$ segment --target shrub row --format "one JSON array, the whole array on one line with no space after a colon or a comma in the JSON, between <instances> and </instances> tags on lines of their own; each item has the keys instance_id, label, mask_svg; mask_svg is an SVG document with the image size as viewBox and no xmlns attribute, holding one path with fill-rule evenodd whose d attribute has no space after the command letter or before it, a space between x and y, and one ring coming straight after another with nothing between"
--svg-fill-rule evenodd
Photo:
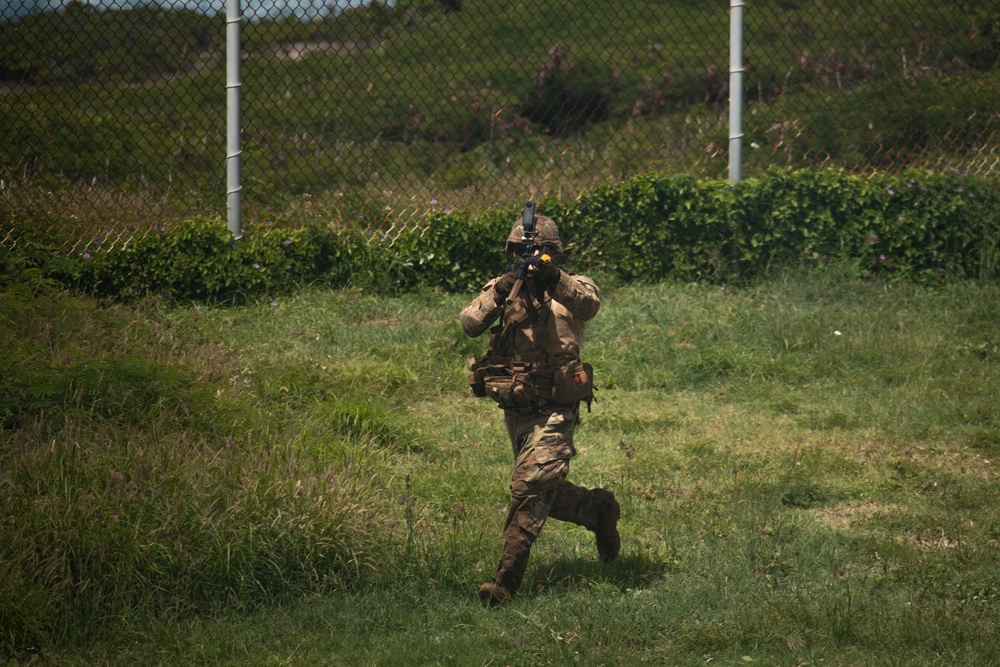
<instances>
[{"instance_id":1,"label":"shrub row","mask_svg":"<svg viewBox=\"0 0 1000 667\"><path fill-rule=\"evenodd\" d=\"M1000 203L997 183L955 172L860 177L836 170L774 170L739 183L660 174L643 175L620 184L597 189L571 202L547 200L538 209L557 220L568 247L567 266L579 271L599 272L624 282L673 280L739 283L788 265L853 261L864 275L924 282L951 279L996 277L1000 224L995 213ZM251 230L236 244L222 220L202 217L150 234L135 243L105 252L94 246L71 257L59 257L27 242L0 253L0 269L9 276L28 269L41 270L47 277L100 294L124 298L166 292L181 300L240 301L279 295L305 283L349 285L386 291L428 286L451 290L473 289L503 268L502 242L520 211L509 208L480 212L432 213L419 226L390 237L339 225L310 224L295 229Z\"/></svg>"},{"instance_id":2,"label":"shrub row","mask_svg":"<svg viewBox=\"0 0 1000 667\"><path fill-rule=\"evenodd\" d=\"M612 272L625 281L670 279L739 282L758 277L779 266L852 260L867 275L921 281L949 278L994 277L999 227L995 213L1000 193L995 184L959 173L855 176L838 169L796 171L773 169L761 177L734 184L655 174L638 177L617 187L604 188L563 208L557 215L569 222L567 233L584 241L576 249L576 260L591 271L595 267Z\"/></svg>"}]
</instances>

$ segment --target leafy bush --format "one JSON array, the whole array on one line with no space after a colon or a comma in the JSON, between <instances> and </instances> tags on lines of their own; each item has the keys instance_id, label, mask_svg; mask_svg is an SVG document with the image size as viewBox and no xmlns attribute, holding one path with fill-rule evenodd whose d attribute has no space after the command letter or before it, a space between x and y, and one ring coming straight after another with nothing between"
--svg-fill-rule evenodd
<instances>
[{"instance_id":1,"label":"leafy bush","mask_svg":"<svg viewBox=\"0 0 1000 667\"><path fill-rule=\"evenodd\" d=\"M654 174L641 176L614 187L605 187L583 197L563 213L567 239L575 262L590 271L599 270L613 273L626 281L655 281L669 277L684 280L714 277L719 269L717 254L727 235L725 201L720 198L721 184L710 181L699 181L687 176L676 177Z\"/></svg>"},{"instance_id":2,"label":"leafy bush","mask_svg":"<svg viewBox=\"0 0 1000 667\"><path fill-rule=\"evenodd\" d=\"M863 178L837 169L796 171L773 169L761 177L734 184L722 181L698 181L682 176L646 175L590 193L559 213L567 237L578 242L576 261L588 269L610 271L626 281L664 279L738 281L761 275L774 268L839 259L859 260L869 275L925 280L946 277L996 277L996 272L985 256L991 246L982 240L996 238L998 222L987 210L997 202L997 192L984 181L968 178L956 172Z\"/></svg>"},{"instance_id":3,"label":"leafy bush","mask_svg":"<svg viewBox=\"0 0 1000 667\"><path fill-rule=\"evenodd\" d=\"M578 270L610 274L625 282L664 280L741 282L790 265L814 265L833 260L853 260L866 275L931 282L949 278L996 278L999 230L995 211L1000 202L1000 191L988 182L955 172L859 177L837 169L796 171L775 168L763 176L738 183L650 173L587 193L574 202L544 201L539 209L557 220L567 245L569 266ZM157 231L132 245L106 252L93 249L74 258L54 257L35 243L0 252L0 266L10 276L27 270L104 294L126 297L165 292L178 299L238 302L282 294L304 283L351 284L385 291L427 286L456 290L473 290L507 263L501 251L510 224L520 213L511 207L483 212L432 213L419 227L388 235L313 223L292 229L252 229L235 245L221 219L198 218Z\"/></svg>"},{"instance_id":4,"label":"leafy bush","mask_svg":"<svg viewBox=\"0 0 1000 667\"><path fill-rule=\"evenodd\" d=\"M476 289L491 275L500 272L507 261L500 252L514 216L513 212L501 210L484 215L434 213L426 218L423 232L405 232L396 239L392 247L385 250L396 256L400 269L399 279L403 286L437 286L452 290L465 290Z\"/></svg>"},{"instance_id":5,"label":"leafy bush","mask_svg":"<svg viewBox=\"0 0 1000 667\"><path fill-rule=\"evenodd\" d=\"M234 243L230 232L222 220L210 218L196 218L182 224L158 227L156 231L132 245L108 252L84 252L81 257L78 283L99 293L127 297L136 297L151 293L165 293L182 300L242 302L252 298L286 293L297 285L318 280L325 280L335 284L347 284L351 279L353 271L366 265L370 249L357 232L331 229L313 225L282 231L256 228L248 231L239 242ZM63 276L72 280L76 275Z\"/></svg>"}]
</instances>

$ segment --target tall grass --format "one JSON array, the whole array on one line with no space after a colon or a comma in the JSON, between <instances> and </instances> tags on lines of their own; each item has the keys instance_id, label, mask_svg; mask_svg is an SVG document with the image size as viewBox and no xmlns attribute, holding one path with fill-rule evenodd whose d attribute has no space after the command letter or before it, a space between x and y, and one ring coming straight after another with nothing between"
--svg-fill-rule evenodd
<instances>
[{"instance_id":1,"label":"tall grass","mask_svg":"<svg viewBox=\"0 0 1000 667\"><path fill-rule=\"evenodd\" d=\"M352 584L371 569L371 546L378 538L372 519L383 495L366 471L379 466L380 425L369 429L366 418L335 405L325 411L341 419L300 421L254 397L253 369L236 366L231 351L213 341L191 340L151 303L132 310L99 304L40 287L3 289L3 421L0 425L0 502L3 508L0 550L0 653L16 653L84 641L156 616L181 617L222 607L248 608Z\"/></svg>"},{"instance_id":2,"label":"tall grass","mask_svg":"<svg viewBox=\"0 0 1000 667\"><path fill-rule=\"evenodd\" d=\"M858 282L849 267L780 275L743 289L679 284L616 286L604 280L603 308L588 330L585 351L598 376L598 401L581 426L570 476L577 484L608 486L623 503L623 556L601 566L589 532L550 521L536 546L521 595L507 608L483 609L474 592L496 567L510 461L497 409L467 393L462 362L485 344L461 335L456 314L470 296L429 291L389 298L348 291L307 290L281 301L238 309L175 308L163 302L130 309L56 296L37 298L27 320L4 319L5 340L18 342L24 359L66 368L75 344L88 360L119 354L111 339L158 369L170 362L189 370L187 390L210 388L203 426L176 411L131 422L92 410L84 422L94 435L69 424L67 407L50 420L48 409L4 430L4 476L17 482L4 484L4 534L40 545L39 557L69 543L78 555L100 552L102 572L73 579L103 586L85 613L62 606L80 595L47 597L66 631L42 630L40 612L18 622L35 629L33 646L50 662L371 665L564 664L989 665L997 655L1000 521L995 473L1000 431L996 400L1000 292L994 283L963 283L931 288ZM22 566L7 590L47 593L41 560ZM71 317L106 323L82 336L45 323ZM143 604L122 602L132 580L155 582ZM225 572L224 554L242 557L236 576ZM62 404L105 406L67 395Z\"/></svg>"}]
</instances>

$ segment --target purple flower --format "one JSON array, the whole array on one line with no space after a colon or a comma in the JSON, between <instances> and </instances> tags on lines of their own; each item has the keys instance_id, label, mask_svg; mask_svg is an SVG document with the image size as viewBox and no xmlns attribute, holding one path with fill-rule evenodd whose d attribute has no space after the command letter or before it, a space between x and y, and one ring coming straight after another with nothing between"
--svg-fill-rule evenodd
<instances>
[{"instance_id":1,"label":"purple flower","mask_svg":"<svg viewBox=\"0 0 1000 667\"><path fill-rule=\"evenodd\" d=\"M283 243L286 246L291 244L293 240L289 239L285 239Z\"/></svg>"},{"instance_id":2,"label":"purple flower","mask_svg":"<svg viewBox=\"0 0 1000 667\"><path fill-rule=\"evenodd\" d=\"M431 200L430 203L432 206L436 206L438 204L438 200L435 198Z\"/></svg>"},{"instance_id":3,"label":"purple flower","mask_svg":"<svg viewBox=\"0 0 1000 667\"><path fill-rule=\"evenodd\" d=\"M871 246L875 244L879 241L879 239L878 235L873 233L874 234L871 234L867 237L866 242L869 246Z\"/></svg>"},{"instance_id":4,"label":"purple flower","mask_svg":"<svg viewBox=\"0 0 1000 667\"><path fill-rule=\"evenodd\" d=\"M893 187L889 187L887 190L888 194L891 196L895 194L893 189L891 188Z\"/></svg>"},{"instance_id":5,"label":"purple flower","mask_svg":"<svg viewBox=\"0 0 1000 667\"><path fill-rule=\"evenodd\" d=\"M881 261L885 261L886 257L884 254L880 254L879 256L879 260Z\"/></svg>"},{"instance_id":6,"label":"purple flower","mask_svg":"<svg viewBox=\"0 0 1000 667\"><path fill-rule=\"evenodd\" d=\"M278 302L275 300L273 298L270 302L270 306L274 307L278 305Z\"/></svg>"},{"instance_id":7,"label":"purple flower","mask_svg":"<svg viewBox=\"0 0 1000 667\"><path fill-rule=\"evenodd\" d=\"M91 258L91 254L89 252L85 252L83 255L83 257L85 260L89 260Z\"/></svg>"},{"instance_id":8,"label":"purple flower","mask_svg":"<svg viewBox=\"0 0 1000 667\"><path fill-rule=\"evenodd\" d=\"M256 269L260 269L260 264L255 262L253 265L253 268Z\"/></svg>"}]
</instances>

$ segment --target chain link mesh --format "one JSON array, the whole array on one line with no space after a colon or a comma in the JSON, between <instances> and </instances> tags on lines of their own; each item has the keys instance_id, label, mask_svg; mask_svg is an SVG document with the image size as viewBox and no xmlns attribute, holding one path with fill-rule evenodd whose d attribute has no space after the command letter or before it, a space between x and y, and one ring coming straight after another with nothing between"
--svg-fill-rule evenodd
<instances>
[{"instance_id":1,"label":"chain link mesh","mask_svg":"<svg viewBox=\"0 0 1000 667\"><path fill-rule=\"evenodd\" d=\"M728 163L729 3L694 0L613 2L550 0L499 3L471 0L421 0L358 4L353 0L242 0L242 146L244 227L271 228L317 218L392 232L419 226L427 211L504 206L529 198L568 197L651 170L724 178ZM225 8L223 0L12 0L0 13L0 102L4 142L0 149L0 243L13 243L29 229L63 251L115 246L193 215L225 213ZM1000 175L999 124L1000 3L929 0L762 0L745 4L744 176L756 176L769 166L840 166L857 173L952 168L987 176Z\"/></svg>"}]
</instances>

